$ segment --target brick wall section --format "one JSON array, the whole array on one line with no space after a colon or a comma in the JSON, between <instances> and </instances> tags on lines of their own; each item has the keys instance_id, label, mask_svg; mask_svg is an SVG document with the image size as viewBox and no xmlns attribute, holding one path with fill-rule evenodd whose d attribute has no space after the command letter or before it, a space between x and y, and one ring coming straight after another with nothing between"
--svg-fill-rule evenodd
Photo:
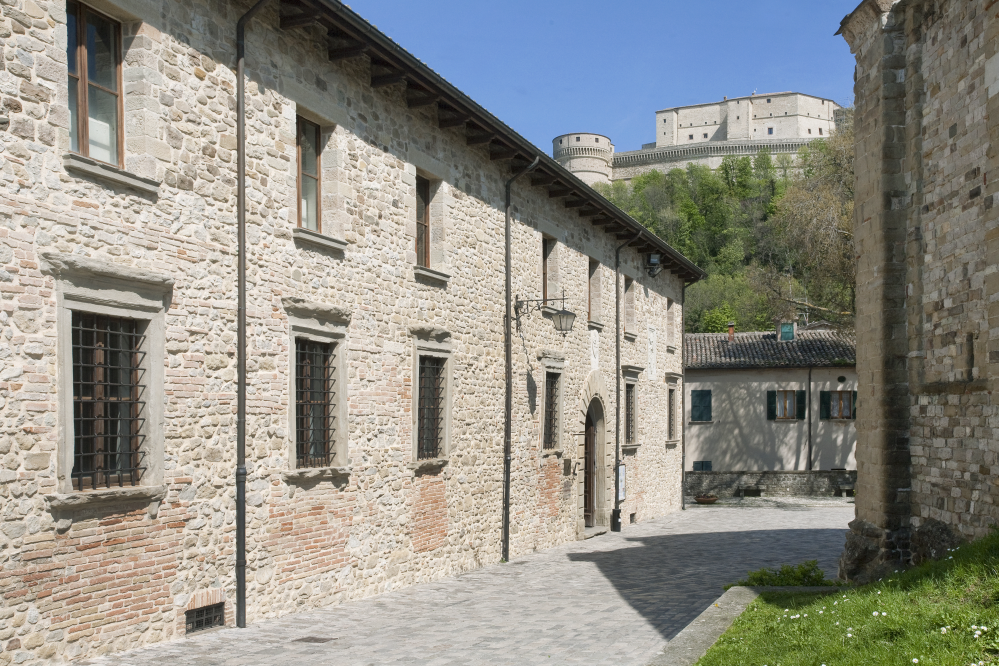
<instances>
[{"instance_id":1,"label":"brick wall section","mask_svg":"<svg viewBox=\"0 0 999 666\"><path fill-rule=\"evenodd\" d=\"M412 534L413 548L415 552L426 552L436 550L446 542L448 534L448 515L444 481L441 474L424 473L417 477L417 497L413 511Z\"/></svg>"},{"instance_id":2,"label":"brick wall section","mask_svg":"<svg viewBox=\"0 0 999 666\"><path fill-rule=\"evenodd\" d=\"M873 539L879 554L871 564L907 558L907 532L917 539L926 521L940 521L965 537L982 536L999 518L993 477L999 470L999 458L993 422L999 343L997 210L994 205L997 126L996 43L999 32L999 6L993 1L867 0L843 22L844 34L857 58L857 117L858 369L861 373L858 430L858 522L851 539Z\"/></svg>"}]
</instances>

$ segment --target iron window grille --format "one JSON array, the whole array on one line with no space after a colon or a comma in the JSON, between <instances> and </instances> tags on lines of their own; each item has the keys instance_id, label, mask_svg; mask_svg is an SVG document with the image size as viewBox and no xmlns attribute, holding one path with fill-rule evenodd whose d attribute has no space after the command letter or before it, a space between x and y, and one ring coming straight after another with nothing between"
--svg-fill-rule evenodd
<instances>
[{"instance_id":1,"label":"iron window grille","mask_svg":"<svg viewBox=\"0 0 999 666\"><path fill-rule=\"evenodd\" d=\"M675 399L676 389L668 389L668 439L672 440L676 438L675 417Z\"/></svg>"},{"instance_id":2,"label":"iron window grille","mask_svg":"<svg viewBox=\"0 0 999 666\"><path fill-rule=\"evenodd\" d=\"M335 344L298 339L296 343L296 442L297 468L330 467L335 456L332 445L337 425L334 418L334 400L337 395L334 376Z\"/></svg>"},{"instance_id":3,"label":"iron window grille","mask_svg":"<svg viewBox=\"0 0 999 666\"><path fill-rule=\"evenodd\" d=\"M430 181L417 175L416 182L417 216L416 247L417 265L423 267L430 267Z\"/></svg>"},{"instance_id":4,"label":"iron window grille","mask_svg":"<svg viewBox=\"0 0 999 666\"><path fill-rule=\"evenodd\" d=\"M224 602L216 604L186 611L185 615L186 625L186 633L191 633L216 627L221 627L225 626Z\"/></svg>"},{"instance_id":5,"label":"iron window grille","mask_svg":"<svg viewBox=\"0 0 999 666\"><path fill-rule=\"evenodd\" d=\"M121 25L77 2L67 2L67 14L68 106L69 110L70 149L74 152L116 166L121 165L123 156L123 137L121 81Z\"/></svg>"},{"instance_id":6,"label":"iron window grille","mask_svg":"<svg viewBox=\"0 0 999 666\"><path fill-rule=\"evenodd\" d=\"M420 356L419 362L417 457L419 460L440 458L442 451L444 416L444 387L446 358L430 356Z\"/></svg>"},{"instance_id":7,"label":"iron window grille","mask_svg":"<svg viewBox=\"0 0 999 666\"><path fill-rule=\"evenodd\" d=\"M635 443L635 427L636 407L635 384L626 384L625 389L625 423L626 442L630 444Z\"/></svg>"},{"instance_id":8,"label":"iron window grille","mask_svg":"<svg viewBox=\"0 0 999 666\"><path fill-rule=\"evenodd\" d=\"M561 375L558 373L546 372L545 397L545 416L543 448L547 450L555 449L558 441L558 431L559 427L558 418L558 405L560 382Z\"/></svg>"},{"instance_id":9,"label":"iron window grille","mask_svg":"<svg viewBox=\"0 0 999 666\"><path fill-rule=\"evenodd\" d=\"M145 453L142 449L145 402L143 398L145 392L143 363L145 338L140 322L132 319L73 312L71 327L73 371L74 447L74 464L71 476L74 489L85 490L113 486L138 485L146 468L142 465Z\"/></svg>"},{"instance_id":10,"label":"iron window grille","mask_svg":"<svg viewBox=\"0 0 999 666\"><path fill-rule=\"evenodd\" d=\"M298 226L314 231L321 232L321 132L319 126L298 116L297 121L298 199Z\"/></svg>"}]
</instances>

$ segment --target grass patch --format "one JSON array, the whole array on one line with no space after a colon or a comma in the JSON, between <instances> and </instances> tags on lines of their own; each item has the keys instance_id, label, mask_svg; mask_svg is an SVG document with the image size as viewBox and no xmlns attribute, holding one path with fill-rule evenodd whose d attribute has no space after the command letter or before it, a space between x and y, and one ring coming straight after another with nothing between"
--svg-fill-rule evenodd
<instances>
[{"instance_id":1,"label":"grass patch","mask_svg":"<svg viewBox=\"0 0 999 666\"><path fill-rule=\"evenodd\" d=\"M927 563L868 586L833 590L828 593L765 593L755 600L699 662L697 666L883 666L999 664L999 534L994 533L976 542L956 549L943 560Z\"/></svg>"},{"instance_id":2,"label":"grass patch","mask_svg":"<svg viewBox=\"0 0 999 666\"><path fill-rule=\"evenodd\" d=\"M824 572L819 568L817 560L810 560L795 566L785 564L778 569L763 568L748 573L746 578L733 584L725 585L726 590L736 585L741 586L834 586L837 582L825 578Z\"/></svg>"}]
</instances>

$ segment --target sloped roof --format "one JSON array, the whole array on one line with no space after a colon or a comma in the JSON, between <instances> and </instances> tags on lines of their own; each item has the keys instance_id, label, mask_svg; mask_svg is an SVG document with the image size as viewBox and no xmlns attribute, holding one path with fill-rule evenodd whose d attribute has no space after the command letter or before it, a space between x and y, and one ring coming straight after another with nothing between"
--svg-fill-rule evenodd
<instances>
[{"instance_id":1,"label":"sloped roof","mask_svg":"<svg viewBox=\"0 0 999 666\"><path fill-rule=\"evenodd\" d=\"M757 332L735 333L734 342L729 342L728 333L685 334L685 369L723 369L825 367L856 366L856 343L853 335L841 331L829 330L808 331L799 329L793 341L779 341L775 332Z\"/></svg>"}]
</instances>

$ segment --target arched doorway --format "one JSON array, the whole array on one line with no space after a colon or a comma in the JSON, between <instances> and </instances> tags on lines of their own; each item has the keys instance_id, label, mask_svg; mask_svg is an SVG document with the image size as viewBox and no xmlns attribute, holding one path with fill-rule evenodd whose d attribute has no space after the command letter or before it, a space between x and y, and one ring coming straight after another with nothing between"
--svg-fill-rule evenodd
<instances>
[{"instance_id":1,"label":"arched doorway","mask_svg":"<svg viewBox=\"0 0 999 666\"><path fill-rule=\"evenodd\" d=\"M605 455L606 428L602 403L598 396L593 396L587 409L584 423L583 460L581 479L582 485L581 491L584 529L609 525L609 512L606 506L606 495L607 475Z\"/></svg>"}]
</instances>

